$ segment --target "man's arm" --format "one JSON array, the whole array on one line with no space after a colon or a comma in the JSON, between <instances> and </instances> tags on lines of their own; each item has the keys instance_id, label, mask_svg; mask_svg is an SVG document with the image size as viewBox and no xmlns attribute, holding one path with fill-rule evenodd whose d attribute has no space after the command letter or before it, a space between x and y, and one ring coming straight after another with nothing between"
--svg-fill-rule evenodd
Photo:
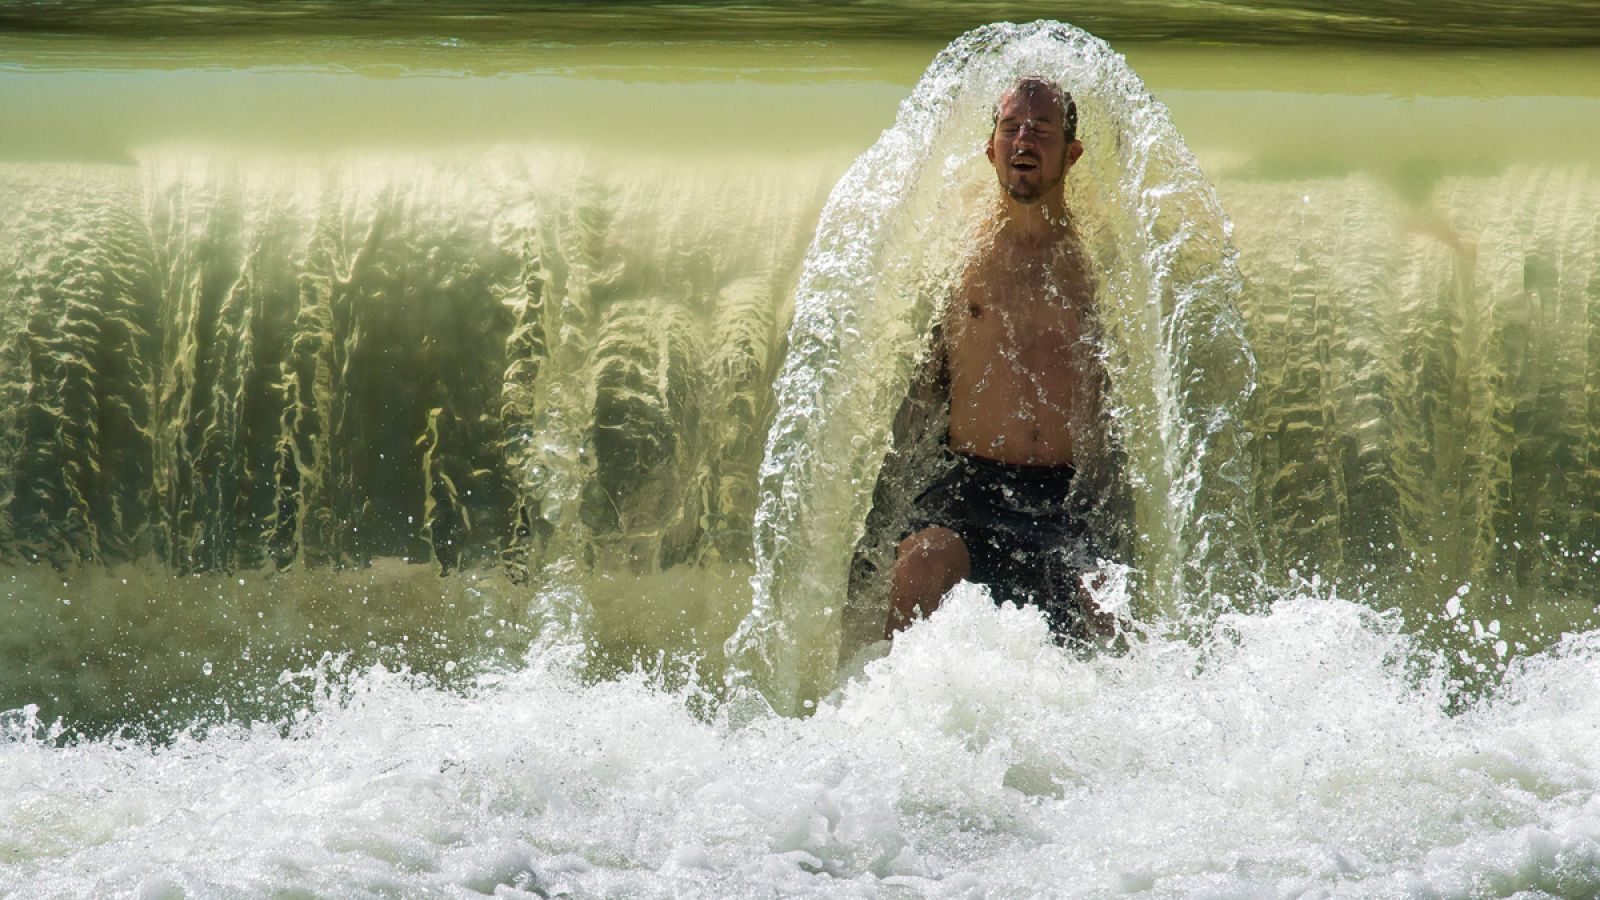
<instances>
[{"instance_id":1,"label":"man's arm","mask_svg":"<svg viewBox=\"0 0 1600 900\"><path fill-rule=\"evenodd\" d=\"M948 400L949 388L948 362L942 325L934 324L927 355L922 368L914 378L893 422L894 453L917 442L928 426L928 417L939 409Z\"/></svg>"}]
</instances>

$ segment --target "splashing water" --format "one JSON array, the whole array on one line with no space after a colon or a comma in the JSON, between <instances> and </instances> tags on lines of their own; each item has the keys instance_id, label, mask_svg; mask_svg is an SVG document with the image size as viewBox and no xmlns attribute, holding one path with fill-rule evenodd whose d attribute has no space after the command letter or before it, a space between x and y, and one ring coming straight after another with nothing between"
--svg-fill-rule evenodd
<instances>
[{"instance_id":1,"label":"splashing water","mask_svg":"<svg viewBox=\"0 0 1600 900\"><path fill-rule=\"evenodd\" d=\"M1255 559L1241 413L1253 387L1253 365L1234 304L1240 289L1226 217L1161 105L1151 98L1121 56L1085 32L1057 22L977 28L941 52L900 110L898 120L847 172L830 197L801 275L787 359L776 385L779 410L768 441L756 527L755 608L729 646L779 708L793 711L829 686L839 647L846 559L858 538L891 439L890 424L906 389L938 298L950 292L952 262L964 257L991 186L980 149L995 98L1017 77L1043 74L1071 91L1080 109L1080 137L1089 149L1068 178L1068 200L1102 284L1098 305L1105 329L1114 416L1129 457L1126 477L1135 490L1136 567L1146 575L1142 614L1170 619L1203 613Z\"/></svg>"},{"instance_id":2,"label":"splashing water","mask_svg":"<svg viewBox=\"0 0 1600 900\"><path fill-rule=\"evenodd\" d=\"M808 259L761 488L756 607L730 648L778 708L811 710L797 719L722 693L721 667L658 659L620 676L594 660L609 643L655 648L689 620L712 655L743 612L754 468L782 301L820 181L786 161L707 187L649 170L624 183L510 152L477 167L427 162L271 171L158 153L133 168L7 165L0 226L5 318L0 357L7 550L118 563L106 569L21 566L5 574L0 684L36 697L0 714L0 895L642 896L1590 896L1600 893L1600 643L1546 606L1545 642L1521 647L1493 570L1524 571L1572 607L1592 593L1590 478L1544 479L1585 452L1586 320L1595 310L1597 191L1584 171L1539 170L1453 176L1413 217L1363 176L1281 182L1234 172L1218 182L1240 224L1242 294L1226 218L1172 126L1116 53L1072 27L1041 23L980 29L942 53L891 129L836 188ZM1078 96L1089 153L1070 182L1105 289L1108 352L1136 496L1137 576L1103 598L1145 621L1124 655L1079 659L1055 647L1040 616L962 586L932 618L835 674L849 631L848 564L930 316L987 182L978 146L998 86L1019 73L1057 76ZM429 375L453 403L380 404L394 358L461 362ZM1323 577L1372 566L1417 568L1430 588L1365 595ZM507 529L513 565L441 578L399 554L453 567L493 553ZM372 566L256 572L253 561L282 551ZM194 722L151 740L135 730L156 707ZM749 216L707 217L754 196L774 198ZM205 571L180 577L138 556L153 544L160 559ZM1250 317L1261 374L1245 349L1235 303ZM118 455L130 433L166 455ZM309 524L262 530L275 508ZM430 291L429 319L399 328ZM1471 254L1458 238L1489 222ZM317 521L357 521L360 537Z\"/></svg>"},{"instance_id":3,"label":"splashing water","mask_svg":"<svg viewBox=\"0 0 1600 900\"><path fill-rule=\"evenodd\" d=\"M1122 657L1081 661L1060 653L1034 610L996 607L980 588L965 587L808 719L704 717L696 685L669 692L641 675L586 685L569 656L534 655L526 668L453 693L384 667L344 673L336 661L285 677L317 699L285 726L225 726L154 747L113 739L53 747L46 726L25 709L0 722L0 892L40 895L273 893L450 895L466 890L502 896L901 896L1317 895L1334 897L1510 895L1522 890L1574 897L1600 889L1600 704L1600 646L1586 636L1518 666L1500 690L1460 716L1445 713L1440 676L1389 617L1324 592L1283 596L1266 615L1222 615L1214 638L1198 643L1153 636Z\"/></svg>"}]
</instances>

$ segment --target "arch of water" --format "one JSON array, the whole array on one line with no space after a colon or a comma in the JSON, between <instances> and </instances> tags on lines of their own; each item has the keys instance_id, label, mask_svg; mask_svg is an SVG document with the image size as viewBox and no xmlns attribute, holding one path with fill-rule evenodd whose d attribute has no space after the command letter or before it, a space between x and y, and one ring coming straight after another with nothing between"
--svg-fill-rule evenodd
<instances>
[{"instance_id":1,"label":"arch of water","mask_svg":"<svg viewBox=\"0 0 1600 900\"><path fill-rule=\"evenodd\" d=\"M1253 388L1253 364L1235 306L1241 288L1227 222L1215 195L1161 105L1154 101L1120 55L1086 32L1058 23L989 26L968 33L941 53L901 107L897 121L847 172L832 193L802 271L785 366L777 381L778 414L768 440L757 523L755 608L733 640L736 655L783 709L827 686L836 656L848 557L858 539L891 438L890 425L926 341L928 323L958 261L968 255L992 188L980 149L993 104L1006 85L1023 75L1044 75L1067 87L1080 106L1080 136L1088 150L1069 178L1069 199L1102 282L1101 309L1116 419L1127 456L1125 476L1136 488L1137 567L1145 572L1142 615L1174 616L1180 603L1210 604L1213 593L1255 561L1248 497L1253 480L1241 416Z\"/></svg>"}]
</instances>

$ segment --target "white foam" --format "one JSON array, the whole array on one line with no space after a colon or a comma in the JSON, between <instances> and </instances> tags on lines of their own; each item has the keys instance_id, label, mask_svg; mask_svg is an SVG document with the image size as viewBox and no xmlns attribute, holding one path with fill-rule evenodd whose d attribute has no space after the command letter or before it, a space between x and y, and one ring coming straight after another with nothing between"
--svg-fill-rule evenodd
<instances>
[{"instance_id":1,"label":"white foam","mask_svg":"<svg viewBox=\"0 0 1600 900\"><path fill-rule=\"evenodd\" d=\"M1147 893L1169 896L1476 896L1541 891L1568 896L1600 890L1600 636L1582 636L1513 666L1498 694L1457 715L1446 712L1444 687L1389 618L1333 596L1286 597L1261 616L1229 616L1203 646L1152 636L1121 656L1083 660L1054 646L1035 611L995 607L981 589L965 585L809 718L697 718L698 688L667 692L639 676L585 685L555 652L462 696L380 667L341 678L325 666L317 704L288 726L223 727L160 749L109 739L58 748L34 736L34 723L10 723L0 754L0 893L80 895L308 891L322 895L405 894L597 895L1094 896Z\"/></svg>"}]
</instances>

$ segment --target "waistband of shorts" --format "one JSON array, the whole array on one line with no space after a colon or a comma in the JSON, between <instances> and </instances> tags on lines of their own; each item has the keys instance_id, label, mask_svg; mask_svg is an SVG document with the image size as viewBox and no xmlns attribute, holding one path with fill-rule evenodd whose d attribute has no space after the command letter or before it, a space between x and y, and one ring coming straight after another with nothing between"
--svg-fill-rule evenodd
<instances>
[{"instance_id":1,"label":"waistband of shorts","mask_svg":"<svg viewBox=\"0 0 1600 900\"><path fill-rule=\"evenodd\" d=\"M1069 483L1076 475L1076 468L1071 464L1030 464L1008 463L947 448L948 453L970 470L1012 481L1063 484Z\"/></svg>"}]
</instances>

